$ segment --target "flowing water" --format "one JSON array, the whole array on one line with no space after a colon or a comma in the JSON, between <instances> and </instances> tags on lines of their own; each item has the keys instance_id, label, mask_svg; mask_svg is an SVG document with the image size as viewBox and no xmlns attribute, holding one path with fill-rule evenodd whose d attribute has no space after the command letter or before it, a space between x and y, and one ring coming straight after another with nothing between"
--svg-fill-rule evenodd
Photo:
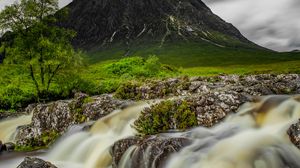
<instances>
[{"instance_id":1,"label":"flowing water","mask_svg":"<svg viewBox=\"0 0 300 168\"><path fill-rule=\"evenodd\" d=\"M181 133L170 133L162 134L159 136L174 137L185 137L191 139L193 143L170 157L164 167L169 168L197 168L201 167L208 168L300 168L300 151L290 141L286 132L290 125L296 122L300 117L300 103L297 99L284 96L268 96L254 102L244 104L237 113L230 116L223 122L213 128L206 128L200 127ZM96 122L89 132L81 132L73 134L60 140L49 153L41 157L54 163L60 168L103 168L110 167L112 158L109 153L109 148L115 141L129 136L134 135L135 131L130 126L138 116L141 110L149 105L145 103L141 103L121 111L117 111ZM131 168L130 164L136 151L136 145L127 150L120 162L119 168ZM13 168L22 161L17 159L9 162L0 162L0 168ZM147 150L143 155L148 155ZM4 128L0 124L0 129Z\"/></svg>"},{"instance_id":2,"label":"flowing water","mask_svg":"<svg viewBox=\"0 0 300 168\"><path fill-rule=\"evenodd\" d=\"M248 103L241 107L238 114L230 116L224 123L212 129L197 128L182 135L182 136L189 137L194 139L194 143L172 157L166 166L168 168L178 168L187 167L194 168L198 167L213 168L282 168L286 167L291 168L300 168L300 151L290 141L286 132L291 124L296 123L300 116L300 103L295 99L282 96L276 96L274 97L267 97L255 103Z\"/></svg>"},{"instance_id":3,"label":"flowing water","mask_svg":"<svg viewBox=\"0 0 300 168\"><path fill-rule=\"evenodd\" d=\"M14 118L7 119L3 120L0 120L0 140L3 142L10 142L14 141L14 134L18 126L30 124L31 122L32 114L28 115L26 115Z\"/></svg>"}]
</instances>

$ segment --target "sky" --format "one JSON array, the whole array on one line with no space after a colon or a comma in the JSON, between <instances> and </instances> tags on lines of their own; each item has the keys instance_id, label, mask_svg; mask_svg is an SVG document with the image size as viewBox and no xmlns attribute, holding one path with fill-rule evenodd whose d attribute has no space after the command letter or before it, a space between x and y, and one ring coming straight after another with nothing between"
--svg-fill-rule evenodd
<instances>
[{"instance_id":1,"label":"sky","mask_svg":"<svg viewBox=\"0 0 300 168\"><path fill-rule=\"evenodd\" d=\"M212 10L216 14L226 21L232 24L239 29L244 36L250 40L260 45L274 50L281 51L289 51L299 49L300 51L300 0L203 0ZM0 0L0 10L6 5L15 1L13 0ZM70 0L60 0L60 6L63 6L72 1Z\"/></svg>"}]
</instances>

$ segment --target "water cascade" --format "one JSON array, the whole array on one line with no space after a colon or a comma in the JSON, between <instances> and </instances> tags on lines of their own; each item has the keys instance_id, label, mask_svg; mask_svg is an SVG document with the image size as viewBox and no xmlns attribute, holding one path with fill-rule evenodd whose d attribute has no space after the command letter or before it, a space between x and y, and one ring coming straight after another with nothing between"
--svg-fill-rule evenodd
<instances>
[{"instance_id":1,"label":"water cascade","mask_svg":"<svg viewBox=\"0 0 300 168\"><path fill-rule=\"evenodd\" d=\"M4 120L0 120L0 140L3 142L10 142L14 141L14 137L13 137L16 130L18 126L26 125L31 123L32 114L28 115L25 115L13 118L6 119Z\"/></svg>"},{"instance_id":2,"label":"water cascade","mask_svg":"<svg viewBox=\"0 0 300 168\"><path fill-rule=\"evenodd\" d=\"M140 113L144 108L150 106L146 103L138 103L137 105L127 108L123 110L114 112L111 114L97 121L93 126L89 132L83 132L75 134L65 139L61 140L61 142L56 145L46 158L50 160L54 163L60 164L64 167L74 167L74 166L88 168L99 168L109 167L112 159L109 153L109 149L112 144L116 141L129 136L133 136L135 133L134 129L131 128L131 126Z\"/></svg>"},{"instance_id":3,"label":"water cascade","mask_svg":"<svg viewBox=\"0 0 300 168\"><path fill-rule=\"evenodd\" d=\"M286 132L291 124L295 123L300 117L300 102L295 98L284 96L269 96L261 98L254 102L244 104L238 111L238 112L227 117L225 121L212 128L199 127L185 132L173 133L164 133L157 136L174 137L184 137L192 140L192 143L170 157L168 159L163 167L170 168L180 168L184 167L197 168L201 167L210 168L235 168L239 167L248 168L277 168L288 167L293 168L300 167L300 150L295 147L291 142ZM89 132L80 132L61 139L54 146L46 155L40 157L53 163L60 168L110 168L112 159L109 152L111 145L118 140L134 135L135 131L131 126L133 122L138 116L142 109L150 105L146 103L140 103L120 111L116 111L105 117L97 121L92 127ZM130 168L131 162L135 160L134 156L138 146L131 146L123 156L119 164L119 168ZM8 120L0 123L0 128L3 128L3 124L8 123ZM3 164L7 167L14 167L9 165ZM151 161L144 157L146 162ZM147 150L143 155L148 155ZM0 167L3 166L0 162ZM155 168L151 166L148 168Z\"/></svg>"},{"instance_id":4,"label":"water cascade","mask_svg":"<svg viewBox=\"0 0 300 168\"><path fill-rule=\"evenodd\" d=\"M238 113L227 118L225 122L211 129L197 128L180 135L194 139L194 143L172 157L166 166L168 168L178 168L187 167L194 168L198 167L217 168L234 168L238 167L249 168L276 168L289 167L293 168L300 167L300 162L298 161L300 157L300 151L289 140L287 133L289 126L298 120L300 116L300 103L296 99L283 96L276 96L272 97L266 97L257 102L244 104L240 109Z\"/></svg>"}]
</instances>

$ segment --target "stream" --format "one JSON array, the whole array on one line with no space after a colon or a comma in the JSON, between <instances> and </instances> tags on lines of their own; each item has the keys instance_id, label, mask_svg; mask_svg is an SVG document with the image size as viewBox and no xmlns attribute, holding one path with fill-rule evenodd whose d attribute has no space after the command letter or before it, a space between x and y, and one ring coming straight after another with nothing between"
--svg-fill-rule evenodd
<instances>
[{"instance_id":1,"label":"stream","mask_svg":"<svg viewBox=\"0 0 300 168\"><path fill-rule=\"evenodd\" d=\"M245 104L241 106L237 113L228 116L223 122L212 128L198 127L184 132L168 133L164 133L159 136L172 137L182 137L192 139L192 144L183 148L182 150L168 158L164 167L169 168L181 168L185 167L192 168L264 168L296 168L300 167L300 150L295 147L291 142L286 132L291 124L295 123L300 117L300 102L293 98L285 96L266 96L255 102ZM109 152L110 147L117 141L124 138L135 135L135 131L131 126L140 113L146 107L150 105L146 103L138 103L123 110L116 111L105 117L97 121L88 132L81 131L63 136L53 147L46 151L41 153L30 153L30 155L37 156L50 162L60 168L111 168L112 158ZM30 123L31 115L5 120L0 122L0 139L8 140L12 140L14 131L18 126ZM27 153L21 154L12 154L4 159L0 154L0 168L14 168L21 163ZM137 145L129 148L123 156L119 165L120 168L131 168L136 155L135 154ZM147 163L147 156L150 153L145 152L143 157ZM154 168L153 165L148 168Z\"/></svg>"}]
</instances>

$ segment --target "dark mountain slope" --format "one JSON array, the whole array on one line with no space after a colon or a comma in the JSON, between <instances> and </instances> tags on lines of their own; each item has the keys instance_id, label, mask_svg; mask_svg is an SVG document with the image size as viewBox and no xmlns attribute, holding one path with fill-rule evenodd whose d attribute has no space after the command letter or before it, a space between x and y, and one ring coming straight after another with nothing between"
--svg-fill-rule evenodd
<instances>
[{"instance_id":1,"label":"dark mountain slope","mask_svg":"<svg viewBox=\"0 0 300 168\"><path fill-rule=\"evenodd\" d=\"M217 16L200 0L75 0L67 6L69 9L69 18L59 24L65 27L74 29L78 34L74 41L74 45L79 48L90 49L95 48L100 49L117 43L123 45L129 50L135 46L142 43L152 43L161 46L166 42L183 41L205 41L215 45L228 46L235 46L239 45L250 46L255 46L252 42L248 41L234 26L226 22Z\"/></svg>"}]
</instances>

